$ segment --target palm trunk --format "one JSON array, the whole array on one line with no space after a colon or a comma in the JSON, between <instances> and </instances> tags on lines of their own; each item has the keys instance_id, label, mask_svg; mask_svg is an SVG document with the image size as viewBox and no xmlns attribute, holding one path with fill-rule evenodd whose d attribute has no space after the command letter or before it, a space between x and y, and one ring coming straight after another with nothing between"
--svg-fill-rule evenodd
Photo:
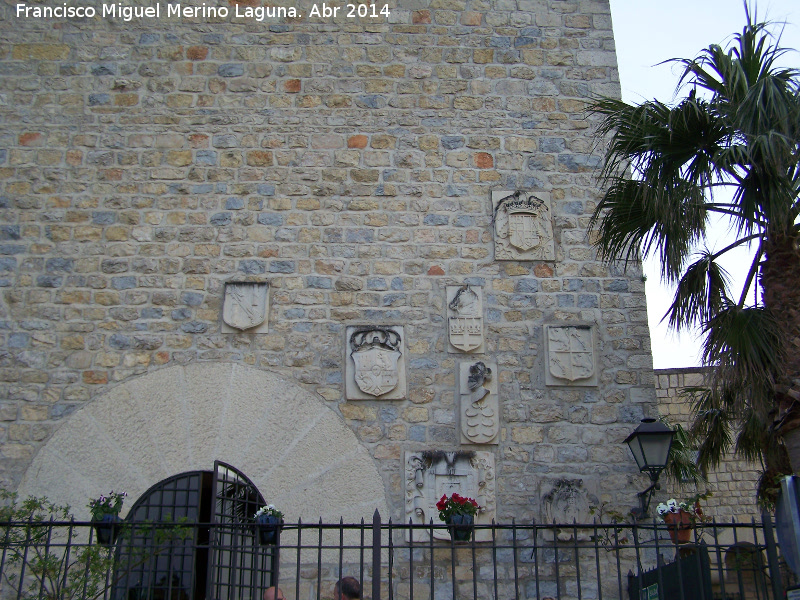
<instances>
[{"instance_id":1,"label":"palm trunk","mask_svg":"<svg viewBox=\"0 0 800 600\"><path fill-rule=\"evenodd\" d=\"M765 244L765 258L761 268L761 281L764 305L770 310L785 333L783 368L781 373L776 374L774 432L783 439L788 454L792 472L800 474L800 251L797 234L781 235L770 238Z\"/></svg>"}]
</instances>

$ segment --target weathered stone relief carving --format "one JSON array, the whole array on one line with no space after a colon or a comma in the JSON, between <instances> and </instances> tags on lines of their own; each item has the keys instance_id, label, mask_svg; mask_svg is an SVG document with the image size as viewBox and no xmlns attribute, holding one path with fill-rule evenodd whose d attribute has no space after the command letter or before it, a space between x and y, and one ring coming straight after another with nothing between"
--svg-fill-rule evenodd
<instances>
[{"instance_id":1,"label":"weathered stone relief carving","mask_svg":"<svg viewBox=\"0 0 800 600\"><path fill-rule=\"evenodd\" d=\"M405 522L411 521L416 524L425 524L444 525L439 519L436 504L442 495L455 493L475 499L481 507L475 519L475 524L490 524L496 516L495 487L495 471L494 456L492 452L424 451L422 452L407 452L405 456L406 484ZM491 541L491 531L475 529L474 541ZM446 528L433 530L433 539L450 540L450 535ZM429 540L430 530L413 530L414 541ZM411 538L408 532L405 539Z\"/></svg>"},{"instance_id":2,"label":"weathered stone relief carving","mask_svg":"<svg viewBox=\"0 0 800 600\"><path fill-rule=\"evenodd\" d=\"M406 394L406 382L403 329L401 326L351 326L346 329L347 347L345 365L345 390L347 399L404 399Z\"/></svg>"},{"instance_id":3,"label":"weathered stone relief carving","mask_svg":"<svg viewBox=\"0 0 800 600\"><path fill-rule=\"evenodd\" d=\"M459 383L461 434L461 443L466 444L497 444L499 440L499 402L497 390L497 368L495 363L485 363L480 361L475 363L467 362L461 363L459 367Z\"/></svg>"},{"instance_id":4,"label":"weathered stone relief carving","mask_svg":"<svg viewBox=\"0 0 800 600\"><path fill-rule=\"evenodd\" d=\"M268 333L269 300L268 295L268 283L255 281L228 281L225 285L222 312L222 322L221 333L234 333L244 331L251 333Z\"/></svg>"},{"instance_id":5,"label":"weathered stone relief carving","mask_svg":"<svg viewBox=\"0 0 800 600\"><path fill-rule=\"evenodd\" d=\"M546 361L545 384L550 385L597 386L597 372L596 357L594 349L594 332L592 327L587 325L574 325L566 326L544 325L544 334L546 349Z\"/></svg>"},{"instance_id":6,"label":"weathered stone relief carving","mask_svg":"<svg viewBox=\"0 0 800 600\"><path fill-rule=\"evenodd\" d=\"M485 352L485 344L483 310L482 287L466 285L460 286L446 286L447 299L448 331L449 346L448 351L453 352L460 352L481 353Z\"/></svg>"},{"instance_id":7,"label":"weathered stone relief carving","mask_svg":"<svg viewBox=\"0 0 800 600\"><path fill-rule=\"evenodd\" d=\"M555 248L552 223L552 216L549 192L531 192L492 191L493 220L495 232L495 260L555 260Z\"/></svg>"},{"instance_id":8,"label":"weathered stone relief carving","mask_svg":"<svg viewBox=\"0 0 800 600\"><path fill-rule=\"evenodd\" d=\"M591 523L590 504L597 501L595 497L590 497L589 493L584 487L583 479L571 479L565 478L557 480L550 485L550 489L542 498L543 519L545 523L570 523L584 524ZM557 537L559 541L572 541L575 537L575 529L564 528L558 530ZM589 532L578 530L577 540L585 541L589 539Z\"/></svg>"}]
</instances>

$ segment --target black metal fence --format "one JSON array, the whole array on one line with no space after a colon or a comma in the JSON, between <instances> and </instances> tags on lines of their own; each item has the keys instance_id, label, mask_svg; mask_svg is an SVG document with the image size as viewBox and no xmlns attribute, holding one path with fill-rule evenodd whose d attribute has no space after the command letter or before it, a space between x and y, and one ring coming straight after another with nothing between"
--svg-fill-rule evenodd
<instances>
[{"instance_id":1,"label":"black metal fence","mask_svg":"<svg viewBox=\"0 0 800 600\"><path fill-rule=\"evenodd\" d=\"M376 513L372 522L353 524L284 524L276 543L263 543L254 524L138 523L108 524L101 534L113 538L100 544L97 530L89 523L44 521L0 524L0 597L21 600L107 600L260 600L268 586L279 586L289 600L332 599L334 583L342 576L353 576L363 583L363 597L373 600L496 600L544 599L783 600L786 587L796 583L779 556L769 518L748 524L710 523L692 530L689 542L676 544L663 523L566 525L518 523L477 526L490 541L450 542L446 525L387 524Z\"/></svg>"}]
</instances>

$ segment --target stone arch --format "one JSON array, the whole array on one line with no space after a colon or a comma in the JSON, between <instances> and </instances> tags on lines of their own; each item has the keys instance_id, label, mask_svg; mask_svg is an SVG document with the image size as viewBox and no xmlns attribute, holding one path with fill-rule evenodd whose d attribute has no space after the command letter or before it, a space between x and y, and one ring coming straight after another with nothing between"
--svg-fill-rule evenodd
<instances>
[{"instance_id":1,"label":"stone arch","mask_svg":"<svg viewBox=\"0 0 800 600\"><path fill-rule=\"evenodd\" d=\"M20 496L43 495L60 504L69 504L78 519L89 519L88 500L112 490L125 491L135 500L152 485L172 475L190 470L212 470L215 458L235 466L253 481L267 500L282 508L288 520L356 521L370 518L376 508L384 515L388 514L384 485L374 461L342 419L313 394L276 374L235 363L196 363L159 370L125 382L109 390L70 417L42 447L23 476L18 490Z\"/></svg>"},{"instance_id":2,"label":"stone arch","mask_svg":"<svg viewBox=\"0 0 800 600\"><path fill-rule=\"evenodd\" d=\"M732 591L743 591L745 598L760 596L759 592L767 589L767 583L764 577L764 570L767 562L762 552L756 544L748 541L738 541L726 549L724 556L726 588Z\"/></svg>"}]
</instances>

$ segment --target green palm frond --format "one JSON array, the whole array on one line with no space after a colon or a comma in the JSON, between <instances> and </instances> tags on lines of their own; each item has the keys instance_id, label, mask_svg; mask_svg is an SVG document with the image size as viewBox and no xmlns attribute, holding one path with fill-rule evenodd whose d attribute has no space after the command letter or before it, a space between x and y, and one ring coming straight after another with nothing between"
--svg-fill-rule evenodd
<instances>
[{"instance_id":1,"label":"green palm frond","mask_svg":"<svg viewBox=\"0 0 800 600\"><path fill-rule=\"evenodd\" d=\"M604 116L598 132L611 134L602 176L609 188L594 214L590 227L597 230L600 249L603 255L623 258L627 261L636 256L637 247L645 257L658 251L662 267L662 276L673 281L678 279L696 244L704 239L708 213L707 194L713 196L714 183L719 179L715 156L724 149L720 144L729 134L712 113L706 101L691 96L672 109L654 100L635 107L616 100L601 100L592 107L593 111ZM633 179L626 177L626 169L633 175Z\"/></svg>"},{"instance_id":2,"label":"green palm frond","mask_svg":"<svg viewBox=\"0 0 800 600\"><path fill-rule=\"evenodd\" d=\"M638 260L640 251L646 256L657 249L666 273L678 273L698 238L702 223L706 218L701 196L697 201L684 204L671 202L672 198L650 187L644 182L634 180L620 179L613 183L599 204L592 226L599 223L598 247L602 256L619 258L625 261ZM696 227L686 227L687 222L699 223ZM666 245L661 242L668 238L671 243Z\"/></svg>"},{"instance_id":3,"label":"green palm frond","mask_svg":"<svg viewBox=\"0 0 800 600\"><path fill-rule=\"evenodd\" d=\"M704 472L717 468L731 446L734 438L734 431L735 420L731 412L722 409L724 402L709 388L697 388L689 391L693 396L693 408L695 415L690 431L691 438L697 442L697 463L700 469Z\"/></svg>"},{"instance_id":4,"label":"green palm frond","mask_svg":"<svg viewBox=\"0 0 800 600\"><path fill-rule=\"evenodd\" d=\"M735 442L734 451L740 456L746 460L757 464L762 458L765 446L768 442L768 423L762 418L754 410L747 409L739 428L739 433Z\"/></svg>"},{"instance_id":5,"label":"green palm frond","mask_svg":"<svg viewBox=\"0 0 800 600\"><path fill-rule=\"evenodd\" d=\"M672 424L662 417L661 421L676 432L673 440L667 465L664 472L666 476L681 484L689 483L695 485L707 483L706 479L696 462L696 449L688 431L679 424Z\"/></svg>"},{"instance_id":6,"label":"green palm frond","mask_svg":"<svg viewBox=\"0 0 800 600\"><path fill-rule=\"evenodd\" d=\"M797 162L798 130L800 126L799 73L796 69L777 68L774 63L786 51L770 43L766 23L749 23L742 32L734 36L733 47L726 52L720 46L712 45L694 60L678 60L685 67L680 83L713 92L709 110L727 125L730 136L725 146L736 150L733 154L724 151L717 154L715 161L720 179L727 177L739 184L737 204L742 205L741 218L736 224L740 233L752 234L752 222L767 221L784 229L793 223L794 215L787 211L787 198L793 198L790 170Z\"/></svg>"},{"instance_id":7,"label":"green palm frond","mask_svg":"<svg viewBox=\"0 0 800 600\"><path fill-rule=\"evenodd\" d=\"M716 314L728 299L728 274L714 259L714 255L707 251L702 253L700 258L686 269L685 273L677 285L674 300L667 313L669 317L669 325L678 330L685 328L690 328L706 322Z\"/></svg>"},{"instance_id":8,"label":"green palm frond","mask_svg":"<svg viewBox=\"0 0 800 600\"><path fill-rule=\"evenodd\" d=\"M705 364L714 366L714 387L746 390L751 406L761 406L760 412L764 412L764 407L769 406L775 382L775 374L779 372L783 357L783 334L781 328L769 310L763 307L743 307L728 302L714 316L707 320L704 329L705 336L703 359Z\"/></svg>"}]
</instances>

